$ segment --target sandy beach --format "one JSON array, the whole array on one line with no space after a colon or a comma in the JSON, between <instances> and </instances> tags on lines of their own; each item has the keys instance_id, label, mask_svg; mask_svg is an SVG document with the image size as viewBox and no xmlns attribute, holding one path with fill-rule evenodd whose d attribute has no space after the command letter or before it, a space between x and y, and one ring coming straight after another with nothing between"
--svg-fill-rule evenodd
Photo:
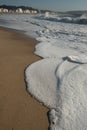
<instances>
[{"instance_id":1,"label":"sandy beach","mask_svg":"<svg viewBox=\"0 0 87 130\"><path fill-rule=\"evenodd\" d=\"M29 38L26 36L25 36L19 32L13 30L2 28L0 26L0 130L47 130L48 128L48 122L47 113L48 109L44 107L34 99L30 96L26 90L26 85L24 81L24 69L30 64L40 59L38 56L36 56L33 54L36 41L35 39Z\"/></svg>"}]
</instances>

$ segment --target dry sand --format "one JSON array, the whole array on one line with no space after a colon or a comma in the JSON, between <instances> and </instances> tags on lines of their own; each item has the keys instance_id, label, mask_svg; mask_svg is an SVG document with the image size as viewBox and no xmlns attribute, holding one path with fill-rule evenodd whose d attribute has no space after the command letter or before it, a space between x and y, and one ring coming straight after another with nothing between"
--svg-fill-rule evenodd
<instances>
[{"instance_id":1,"label":"dry sand","mask_svg":"<svg viewBox=\"0 0 87 130\"><path fill-rule=\"evenodd\" d=\"M38 56L36 56L33 54L36 41L35 39L29 38L18 32L12 30L1 28L0 29L0 130L47 130L48 128L48 124L47 113L48 109L44 107L35 100L28 94L26 90L26 86L24 80L24 70L27 66L28 65L40 59Z\"/></svg>"}]
</instances>

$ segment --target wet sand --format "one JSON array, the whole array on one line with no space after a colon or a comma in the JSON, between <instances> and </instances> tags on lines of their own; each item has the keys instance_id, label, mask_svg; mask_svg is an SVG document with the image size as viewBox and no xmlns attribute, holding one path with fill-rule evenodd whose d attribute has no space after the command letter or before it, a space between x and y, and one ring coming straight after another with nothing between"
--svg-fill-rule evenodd
<instances>
[{"instance_id":1,"label":"wet sand","mask_svg":"<svg viewBox=\"0 0 87 130\"><path fill-rule=\"evenodd\" d=\"M48 122L47 113L48 109L44 107L34 99L30 96L26 90L26 85L24 79L24 69L30 64L41 59L37 56L36 56L33 54L35 45L36 44L36 40L23 35L16 31L8 29L2 28L0 26L0 130L47 130L48 128Z\"/></svg>"}]
</instances>

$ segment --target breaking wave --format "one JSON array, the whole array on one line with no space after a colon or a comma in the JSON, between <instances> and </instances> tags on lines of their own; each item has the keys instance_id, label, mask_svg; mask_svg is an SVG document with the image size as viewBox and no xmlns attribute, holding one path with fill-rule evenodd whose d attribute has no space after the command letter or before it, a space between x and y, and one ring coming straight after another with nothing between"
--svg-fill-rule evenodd
<instances>
[{"instance_id":1,"label":"breaking wave","mask_svg":"<svg viewBox=\"0 0 87 130\"><path fill-rule=\"evenodd\" d=\"M41 17L37 17L35 16L36 19L45 20L51 21L54 22L60 22L67 23L80 24L87 24L87 15L84 14L78 17L72 17L64 16L60 16L56 15L56 16L46 14L48 15L46 16L42 15Z\"/></svg>"}]
</instances>

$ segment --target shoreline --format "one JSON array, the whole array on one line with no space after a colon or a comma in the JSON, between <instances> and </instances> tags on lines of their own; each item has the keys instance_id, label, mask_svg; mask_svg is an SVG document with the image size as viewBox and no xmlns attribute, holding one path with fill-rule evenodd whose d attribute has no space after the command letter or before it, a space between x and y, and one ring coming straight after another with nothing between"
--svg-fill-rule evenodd
<instances>
[{"instance_id":1,"label":"shoreline","mask_svg":"<svg viewBox=\"0 0 87 130\"><path fill-rule=\"evenodd\" d=\"M13 29L9 29L4 27L0 27L0 58L1 62L0 69L0 75L1 81L0 86L0 129L3 130L27 130L44 130L48 129L48 123L47 114L48 110L47 108L43 106L33 98L32 98L26 90L26 85L24 81L24 71L27 66L41 59L40 57L35 55L34 53L35 45L37 42L36 40L22 33L20 32L22 31L17 31Z\"/></svg>"}]
</instances>

